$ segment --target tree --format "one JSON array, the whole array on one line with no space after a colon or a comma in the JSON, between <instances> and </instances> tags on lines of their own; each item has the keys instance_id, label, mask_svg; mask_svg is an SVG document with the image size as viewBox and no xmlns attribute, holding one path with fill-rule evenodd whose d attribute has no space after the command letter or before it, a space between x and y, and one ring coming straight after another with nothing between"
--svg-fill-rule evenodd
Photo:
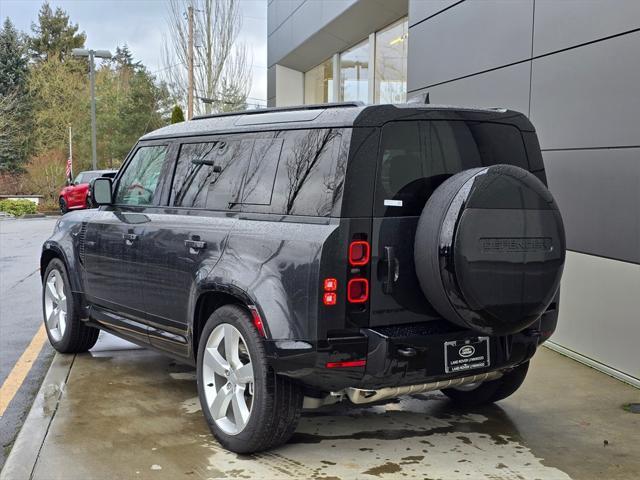
<instances>
[{"instance_id":1,"label":"tree","mask_svg":"<svg viewBox=\"0 0 640 480\"><path fill-rule=\"evenodd\" d=\"M34 65L29 75L29 94L34 106L33 117L34 125L33 146L35 155L40 155L53 149L64 151L68 148L68 126L71 125L75 136L83 141L74 146L74 156L90 158L90 141L89 92L87 76L83 71L79 71L71 62L61 62L56 55L48 59Z\"/></svg>"},{"instance_id":2,"label":"tree","mask_svg":"<svg viewBox=\"0 0 640 480\"><path fill-rule=\"evenodd\" d=\"M184 15L186 6L192 6L194 10L194 27L196 39L194 53L194 75L195 97L208 99L207 103L194 101L194 110L197 114L236 110L246 108L246 100L251 88L251 76L246 45L238 43L237 39L241 26L241 20L238 0L170 0L168 17L169 37L164 40L163 61L172 93L183 104L187 104L188 26Z\"/></svg>"},{"instance_id":3,"label":"tree","mask_svg":"<svg viewBox=\"0 0 640 480\"><path fill-rule=\"evenodd\" d=\"M45 1L40 9L38 16L38 23L32 23L31 28L34 34L31 39L30 46L33 53L43 58L48 59L54 56L61 60L68 56L73 48L83 48L87 35L83 32L78 33L79 28L78 24L71 24L69 15L58 6L54 13L48 2Z\"/></svg>"},{"instance_id":4,"label":"tree","mask_svg":"<svg viewBox=\"0 0 640 480\"><path fill-rule=\"evenodd\" d=\"M0 95L4 96L17 91L22 91L24 87L28 72L28 63L27 50L24 35L22 35L16 30L11 21L7 17L0 32Z\"/></svg>"},{"instance_id":5,"label":"tree","mask_svg":"<svg viewBox=\"0 0 640 480\"><path fill-rule=\"evenodd\" d=\"M100 101L97 105L98 133L98 157L107 165L111 167L119 165L138 138L147 132L165 125L169 119L170 107L168 88L156 80L140 62L135 62L132 53L125 47L116 47L116 54L111 62L103 64L96 74L96 91L99 92Z\"/></svg>"},{"instance_id":6,"label":"tree","mask_svg":"<svg viewBox=\"0 0 640 480\"><path fill-rule=\"evenodd\" d=\"M26 161L29 150L30 114L30 104L25 94L28 75L28 60L25 36L16 30L11 22L7 17L0 32L0 171L19 172Z\"/></svg>"},{"instance_id":7,"label":"tree","mask_svg":"<svg viewBox=\"0 0 640 480\"><path fill-rule=\"evenodd\" d=\"M175 105L172 110L171 117L171 124L179 123L185 121L183 110L181 109L179 105Z\"/></svg>"}]
</instances>

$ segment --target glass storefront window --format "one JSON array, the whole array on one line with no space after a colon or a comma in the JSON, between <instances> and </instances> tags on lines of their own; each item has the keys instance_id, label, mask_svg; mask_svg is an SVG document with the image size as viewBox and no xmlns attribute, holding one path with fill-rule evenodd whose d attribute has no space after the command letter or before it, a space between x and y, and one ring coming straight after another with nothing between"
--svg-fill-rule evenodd
<instances>
[{"instance_id":1,"label":"glass storefront window","mask_svg":"<svg viewBox=\"0 0 640 480\"><path fill-rule=\"evenodd\" d=\"M334 101L333 94L333 59L329 59L305 73L304 78L304 104L320 104Z\"/></svg>"},{"instance_id":2,"label":"glass storefront window","mask_svg":"<svg viewBox=\"0 0 640 480\"><path fill-rule=\"evenodd\" d=\"M408 22L405 18L376 33L374 98L375 103L402 103L406 101L407 61Z\"/></svg>"},{"instance_id":3,"label":"glass storefront window","mask_svg":"<svg viewBox=\"0 0 640 480\"><path fill-rule=\"evenodd\" d=\"M369 57L369 43L368 40L359 44L344 52L340 56L340 96L342 101L357 101L368 102L368 79Z\"/></svg>"}]
</instances>

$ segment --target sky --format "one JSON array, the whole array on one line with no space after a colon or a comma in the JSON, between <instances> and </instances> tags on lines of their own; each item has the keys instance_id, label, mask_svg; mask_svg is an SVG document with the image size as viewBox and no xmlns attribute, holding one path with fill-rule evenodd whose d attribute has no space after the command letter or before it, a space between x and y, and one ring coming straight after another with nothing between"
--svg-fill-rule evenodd
<instances>
[{"instance_id":1,"label":"sky","mask_svg":"<svg viewBox=\"0 0 640 480\"><path fill-rule=\"evenodd\" d=\"M50 0L51 8L62 7L70 16L70 22L79 24L80 30L85 32L87 36L86 47L94 49L108 49L113 53L117 45L128 45L136 61L141 61L152 72L161 77L163 73L162 54L163 37L167 32L167 0ZM251 53L253 61L253 75L252 88L248 102L266 105L267 71L266 22L267 0L240 0L242 20L242 28L238 40L245 43ZM42 0L0 0L0 20L9 17L16 27L24 32L31 33L31 23L36 21Z\"/></svg>"}]
</instances>

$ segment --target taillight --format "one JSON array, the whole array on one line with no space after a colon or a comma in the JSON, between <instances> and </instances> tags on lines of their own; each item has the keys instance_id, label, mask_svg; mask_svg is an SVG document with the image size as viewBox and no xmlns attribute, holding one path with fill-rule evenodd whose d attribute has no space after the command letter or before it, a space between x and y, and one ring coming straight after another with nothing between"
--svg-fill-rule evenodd
<instances>
[{"instance_id":1,"label":"taillight","mask_svg":"<svg viewBox=\"0 0 640 480\"><path fill-rule=\"evenodd\" d=\"M334 278L326 278L324 281L324 290L327 292L335 292L337 289L337 280Z\"/></svg>"},{"instance_id":2,"label":"taillight","mask_svg":"<svg viewBox=\"0 0 640 480\"><path fill-rule=\"evenodd\" d=\"M350 265L355 266L361 266L365 265L369 262L370 256L370 246L368 242L360 240L356 240L351 242L349 246L349 261Z\"/></svg>"},{"instance_id":3,"label":"taillight","mask_svg":"<svg viewBox=\"0 0 640 480\"><path fill-rule=\"evenodd\" d=\"M350 303L363 303L367 301L369 296L369 281L365 278L354 278L349 281L347 287L347 298Z\"/></svg>"},{"instance_id":4,"label":"taillight","mask_svg":"<svg viewBox=\"0 0 640 480\"><path fill-rule=\"evenodd\" d=\"M329 306L336 305L337 301L337 294L334 292L325 292L323 296L323 304Z\"/></svg>"},{"instance_id":5,"label":"taillight","mask_svg":"<svg viewBox=\"0 0 640 480\"><path fill-rule=\"evenodd\" d=\"M336 294L337 286L337 279L333 278L325 278L323 284L323 291L324 289L323 298L323 305L329 306L336 305L337 301L337 292Z\"/></svg>"}]
</instances>

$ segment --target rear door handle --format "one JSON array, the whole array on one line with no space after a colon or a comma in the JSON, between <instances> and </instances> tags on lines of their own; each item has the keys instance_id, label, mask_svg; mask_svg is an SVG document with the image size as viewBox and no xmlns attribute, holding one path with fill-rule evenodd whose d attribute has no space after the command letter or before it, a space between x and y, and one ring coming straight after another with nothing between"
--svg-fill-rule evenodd
<instances>
[{"instance_id":1,"label":"rear door handle","mask_svg":"<svg viewBox=\"0 0 640 480\"><path fill-rule=\"evenodd\" d=\"M134 242L138 239L138 235L137 234L129 233L125 233L127 234L123 234L123 239L125 240L125 244L129 246L133 245Z\"/></svg>"},{"instance_id":2,"label":"rear door handle","mask_svg":"<svg viewBox=\"0 0 640 480\"><path fill-rule=\"evenodd\" d=\"M207 246L206 242L198 240L185 240L184 242L187 247L191 249L189 250L196 251L201 250L206 248Z\"/></svg>"}]
</instances>

